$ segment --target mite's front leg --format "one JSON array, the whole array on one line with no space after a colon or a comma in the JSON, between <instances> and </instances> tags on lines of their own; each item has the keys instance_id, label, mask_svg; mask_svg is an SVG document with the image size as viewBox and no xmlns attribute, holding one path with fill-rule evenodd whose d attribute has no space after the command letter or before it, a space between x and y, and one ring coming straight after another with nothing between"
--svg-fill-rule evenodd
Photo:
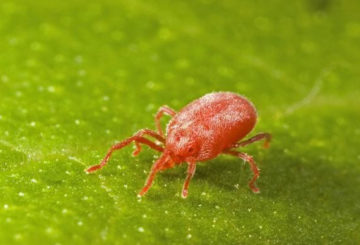
<instances>
[{"instance_id":1,"label":"mite's front leg","mask_svg":"<svg viewBox=\"0 0 360 245\"><path fill-rule=\"evenodd\" d=\"M156 174L159 170L161 170L164 165L169 159L169 155L165 152L153 165L146 181L144 186L141 191L140 190L139 196L142 196L148 191L152 184Z\"/></svg>"},{"instance_id":2,"label":"mite's front leg","mask_svg":"<svg viewBox=\"0 0 360 245\"><path fill-rule=\"evenodd\" d=\"M148 129L144 129L139 131L135 134L135 135L124 140L112 146L108 151L105 157L100 164L99 164L92 166L85 170L87 173L91 173L100 169L106 165L113 152L117 150L121 149L126 146L133 142L135 142L136 146L136 150L132 153L135 157L140 151L141 150L140 143L148 145L151 148L157 151L162 152L164 151L163 147L157 145L143 136L144 135L149 135L155 138L164 143L165 141L161 136L154 132Z\"/></svg>"},{"instance_id":3,"label":"mite's front leg","mask_svg":"<svg viewBox=\"0 0 360 245\"><path fill-rule=\"evenodd\" d=\"M196 170L196 162L190 162L189 164L188 162L187 176L184 183L182 191L182 198L186 198L188 195L188 189L190 181L194 175Z\"/></svg>"}]
</instances>

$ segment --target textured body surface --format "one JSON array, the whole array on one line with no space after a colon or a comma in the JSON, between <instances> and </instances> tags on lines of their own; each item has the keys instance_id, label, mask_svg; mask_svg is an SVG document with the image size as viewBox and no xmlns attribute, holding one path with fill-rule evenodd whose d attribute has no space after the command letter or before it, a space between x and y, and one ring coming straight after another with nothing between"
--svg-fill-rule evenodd
<instances>
[{"instance_id":1,"label":"textured body surface","mask_svg":"<svg viewBox=\"0 0 360 245\"><path fill-rule=\"evenodd\" d=\"M167 139L166 144L168 149L180 156L186 154L186 146L191 143L193 151L197 153L195 157L197 161L202 161L210 159L221 153L224 149L229 148L235 143L240 140L252 130L256 122L256 110L250 101L237 94L229 92L214 92L206 95L192 102L183 108L169 123L167 129Z\"/></svg>"}]
</instances>

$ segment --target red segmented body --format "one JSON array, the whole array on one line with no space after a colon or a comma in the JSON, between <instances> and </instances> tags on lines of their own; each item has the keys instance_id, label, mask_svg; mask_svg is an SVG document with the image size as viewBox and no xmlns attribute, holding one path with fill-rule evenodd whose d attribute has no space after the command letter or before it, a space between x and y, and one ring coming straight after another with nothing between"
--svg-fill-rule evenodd
<instances>
[{"instance_id":1,"label":"red segmented body","mask_svg":"<svg viewBox=\"0 0 360 245\"><path fill-rule=\"evenodd\" d=\"M242 152L235 151L236 148L242 147L259 140L265 139L264 147L268 147L271 137L269 133L261 133L247 140L240 142L255 126L257 118L256 109L250 101L240 95L230 92L218 92L208 94L190 103L177 113L169 107L164 106L160 108L155 118L158 133L148 129L141 130L131 137L113 146L100 164L93 166L86 170L89 173L102 168L107 162L113 151L124 147L134 141L137 148L132 155L137 155L141 150L141 144L145 144L163 154L154 164L144 187L139 195L145 194L150 187L157 172L174 166L175 164L188 163L188 173L184 185L182 193L183 198L187 196L189 183L195 172L197 162L211 159L222 153L232 155L241 158L249 163L254 175L248 186L256 193L260 191L254 184L259 175L259 171L252 157ZM160 119L164 113L173 116L167 127L167 136L165 140L160 124ZM164 147L157 145L143 136L146 135L151 136L164 144Z\"/></svg>"}]
</instances>

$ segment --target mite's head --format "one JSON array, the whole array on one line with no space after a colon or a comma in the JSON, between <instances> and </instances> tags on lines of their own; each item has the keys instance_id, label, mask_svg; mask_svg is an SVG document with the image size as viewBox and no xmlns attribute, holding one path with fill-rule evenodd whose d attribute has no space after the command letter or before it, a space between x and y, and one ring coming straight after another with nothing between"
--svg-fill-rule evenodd
<instances>
[{"instance_id":1,"label":"mite's head","mask_svg":"<svg viewBox=\"0 0 360 245\"><path fill-rule=\"evenodd\" d=\"M182 130L177 130L170 133L167 138L166 144L166 148L169 152L170 155L175 162L179 162L190 161L197 158L200 148L198 141L197 143L196 135L190 131Z\"/></svg>"}]
</instances>

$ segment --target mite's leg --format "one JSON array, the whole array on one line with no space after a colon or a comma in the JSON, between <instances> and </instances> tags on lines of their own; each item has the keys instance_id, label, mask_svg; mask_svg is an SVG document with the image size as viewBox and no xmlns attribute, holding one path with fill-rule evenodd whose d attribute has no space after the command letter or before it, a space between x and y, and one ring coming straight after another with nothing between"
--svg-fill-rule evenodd
<instances>
[{"instance_id":1,"label":"mite's leg","mask_svg":"<svg viewBox=\"0 0 360 245\"><path fill-rule=\"evenodd\" d=\"M147 135L151 136L159 141L164 144L165 143L165 139L161 136L155 132L149 129L143 129L139 131L134 135L144 136L142 135ZM152 148L156 150L158 149L154 148L159 146L150 141L144 138L143 137L143 141L147 141L145 142L135 141L135 144L136 148L131 155L136 156L142 151L140 150L142 149L140 143L146 144L150 146ZM153 146L155 145L155 147Z\"/></svg>"},{"instance_id":2,"label":"mite's leg","mask_svg":"<svg viewBox=\"0 0 360 245\"><path fill-rule=\"evenodd\" d=\"M252 137L251 138L241 142L236 143L230 148L234 148L243 147L252 143L260 140L265 139L264 146L264 148L268 148L271 140L272 138L271 134L267 133L260 133Z\"/></svg>"},{"instance_id":3,"label":"mite's leg","mask_svg":"<svg viewBox=\"0 0 360 245\"><path fill-rule=\"evenodd\" d=\"M156 174L163 166L169 159L169 155L168 157L167 153L164 153L152 166L151 170L146 181L144 186L140 192L139 191L139 196L142 196L148 191L152 184Z\"/></svg>"},{"instance_id":4,"label":"mite's leg","mask_svg":"<svg viewBox=\"0 0 360 245\"><path fill-rule=\"evenodd\" d=\"M176 115L176 111L172 109L167 106L161 106L158 111L155 117L155 124L158 132L160 136L164 136L163 132L161 128L161 125L160 120L164 113L170 116L174 116Z\"/></svg>"},{"instance_id":5,"label":"mite's leg","mask_svg":"<svg viewBox=\"0 0 360 245\"><path fill-rule=\"evenodd\" d=\"M195 173L196 167L196 163L194 162L190 162L188 166L187 175L187 176L184 183L182 191L182 198L186 198L188 195L188 189L190 181L194 175Z\"/></svg>"},{"instance_id":6,"label":"mite's leg","mask_svg":"<svg viewBox=\"0 0 360 245\"><path fill-rule=\"evenodd\" d=\"M134 141L135 143L136 148L131 155L136 156L141 152L142 148L140 143L147 145L151 148L159 152L163 152L164 148L160 146L145 138L141 136L140 136Z\"/></svg>"},{"instance_id":7,"label":"mite's leg","mask_svg":"<svg viewBox=\"0 0 360 245\"><path fill-rule=\"evenodd\" d=\"M259 176L259 170L253 158L245 153L233 151L232 150L228 150L223 152L226 154L229 154L240 158L249 163L249 164L254 175L250 182L249 181L249 186L254 193L258 193L260 192L258 188L255 186L255 182Z\"/></svg>"},{"instance_id":8,"label":"mite's leg","mask_svg":"<svg viewBox=\"0 0 360 245\"><path fill-rule=\"evenodd\" d=\"M87 173L90 173L100 169L106 165L110 157L115 150L118 150L128 145L133 142L135 142L137 147L135 151L134 150L133 155L137 155L140 151L141 150L140 143L148 145L151 148L160 152L163 152L164 149L160 146L157 145L146 138L142 136L144 135L148 135L152 136L161 141L164 142L164 140L161 136L156 133L152 131L147 129L143 129L143 130L138 131L135 135L124 140L112 146L108 151L108 152L105 157L100 164L92 166L87 169L86 170Z\"/></svg>"},{"instance_id":9,"label":"mite's leg","mask_svg":"<svg viewBox=\"0 0 360 245\"><path fill-rule=\"evenodd\" d=\"M148 135L156 139L162 143L165 143L165 141L164 137L160 135L156 132L152 130L148 129L142 129L138 131L135 135L143 136L144 135Z\"/></svg>"}]
</instances>

